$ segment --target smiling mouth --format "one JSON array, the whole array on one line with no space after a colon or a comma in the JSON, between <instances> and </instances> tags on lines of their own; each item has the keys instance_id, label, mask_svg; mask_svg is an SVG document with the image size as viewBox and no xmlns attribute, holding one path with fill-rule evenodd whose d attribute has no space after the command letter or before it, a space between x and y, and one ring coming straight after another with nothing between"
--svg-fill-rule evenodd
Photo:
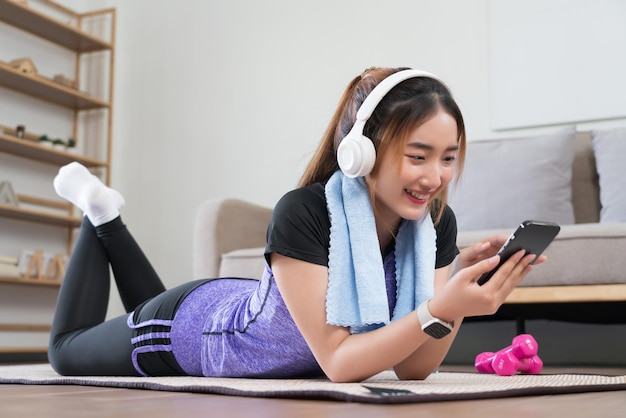
<instances>
[{"instance_id":1,"label":"smiling mouth","mask_svg":"<svg viewBox=\"0 0 626 418\"><path fill-rule=\"evenodd\" d=\"M405 189L405 192L412 198L419 201L427 201L430 195L431 194L424 194L414 191Z\"/></svg>"}]
</instances>

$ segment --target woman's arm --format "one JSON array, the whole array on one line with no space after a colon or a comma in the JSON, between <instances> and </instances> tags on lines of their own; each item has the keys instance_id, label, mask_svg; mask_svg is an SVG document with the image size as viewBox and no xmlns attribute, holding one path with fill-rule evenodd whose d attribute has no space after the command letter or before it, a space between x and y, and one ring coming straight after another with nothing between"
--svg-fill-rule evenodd
<instances>
[{"instance_id":1,"label":"woman's arm","mask_svg":"<svg viewBox=\"0 0 626 418\"><path fill-rule=\"evenodd\" d=\"M321 367L330 380L337 382L361 381L395 365L407 357L430 338L422 332L415 312L379 329L367 333L351 335L348 328L326 324L326 296L328 284L328 268L273 253L271 257L272 269L283 298L294 320Z\"/></svg>"},{"instance_id":2,"label":"woman's arm","mask_svg":"<svg viewBox=\"0 0 626 418\"><path fill-rule=\"evenodd\" d=\"M437 367L445 355L453 339L449 336L447 341L431 342L431 338L421 331L421 325L414 311L404 317L376 330L367 333L351 335L348 328L326 324L326 295L328 284L328 271L326 267L272 253L271 257L272 269L285 303L299 329L323 371L334 382L360 381L389 368L398 366L399 377L407 379L424 378ZM448 322L459 321L466 316L491 314L503 303L506 297L531 269L530 263L535 256L526 256L520 251L503 264L489 282L480 287L475 281L478 277L498 264L499 256L494 256L475 263L459 271L447 282L445 268L437 273L436 293L429 303L432 315ZM423 352L416 352L428 340Z\"/></svg>"},{"instance_id":3,"label":"woman's arm","mask_svg":"<svg viewBox=\"0 0 626 418\"><path fill-rule=\"evenodd\" d=\"M440 339L429 339L404 360L397 364L394 368L398 378L408 380L424 379L440 366L451 346L457 334L464 317L454 318L454 328L452 332L445 337ZM435 272L434 295L437 296L448 280L451 269L451 265L437 269Z\"/></svg>"}]
</instances>

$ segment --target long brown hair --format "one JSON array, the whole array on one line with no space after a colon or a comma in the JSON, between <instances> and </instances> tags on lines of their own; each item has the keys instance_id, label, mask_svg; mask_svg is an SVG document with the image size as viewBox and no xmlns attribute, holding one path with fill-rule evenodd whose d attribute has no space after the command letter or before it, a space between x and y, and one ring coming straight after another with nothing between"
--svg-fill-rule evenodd
<instances>
[{"instance_id":1,"label":"long brown hair","mask_svg":"<svg viewBox=\"0 0 626 418\"><path fill-rule=\"evenodd\" d=\"M363 134L372 140L377 154L376 162L371 173L370 184L375 181L375 176L379 169L381 158L389 152L395 152L399 161L402 156L402 149L411 132L442 109L456 120L458 134L457 141L459 147L457 157L457 179L462 171L466 148L466 137L464 121L459 108L447 87L437 79L426 77L416 77L405 80L393 88L380 102L365 125ZM352 80L343 93L336 110L322 138L321 143L299 182L299 188L318 182L326 181L339 169L336 154L339 143L348 134L356 119L356 113L365 99L379 82L394 73L408 68L370 68ZM439 221L445 207L448 192L447 187L429 205L429 210L434 213L435 222ZM370 186L370 194L375 189Z\"/></svg>"}]
</instances>

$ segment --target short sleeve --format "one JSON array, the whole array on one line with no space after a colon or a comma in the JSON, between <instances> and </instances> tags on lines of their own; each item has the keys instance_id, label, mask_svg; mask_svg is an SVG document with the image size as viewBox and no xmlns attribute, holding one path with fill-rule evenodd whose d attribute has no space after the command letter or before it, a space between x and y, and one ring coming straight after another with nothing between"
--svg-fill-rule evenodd
<instances>
[{"instance_id":1,"label":"short sleeve","mask_svg":"<svg viewBox=\"0 0 626 418\"><path fill-rule=\"evenodd\" d=\"M330 224L324 191L324 186L320 183L290 191L282 197L275 207L267 230L267 245L265 251L265 258L270 264L270 254L274 253L324 266L328 266L328 256L330 237Z\"/></svg>"},{"instance_id":2,"label":"short sleeve","mask_svg":"<svg viewBox=\"0 0 626 418\"><path fill-rule=\"evenodd\" d=\"M436 242L437 246L436 259L436 268L444 267L452 263L459 253L459 250L456 244L457 232L456 216L451 208L446 205L444 212L439 222L436 226L436 231L437 237Z\"/></svg>"}]
</instances>

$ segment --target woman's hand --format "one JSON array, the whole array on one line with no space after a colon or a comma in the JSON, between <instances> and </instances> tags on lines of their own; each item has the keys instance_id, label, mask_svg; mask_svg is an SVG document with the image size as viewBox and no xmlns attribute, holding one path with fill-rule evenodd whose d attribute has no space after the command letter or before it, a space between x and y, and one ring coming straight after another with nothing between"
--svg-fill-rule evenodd
<instances>
[{"instance_id":1,"label":"woman's hand","mask_svg":"<svg viewBox=\"0 0 626 418\"><path fill-rule=\"evenodd\" d=\"M495 255L508 239L508 236L500 234L484 239L469 247L464 248L460 253L457 259L453 275L462 269L473 265L479 262ZM541 256L532 264L536 265L540 264L546 260L546 256Z\"/></svg>"},{"instance_id":2,"label":"woman's hand","mask_svg":"<svg viewBox=\"0 0 626 418\"><path fill-rule=\"evenodd\" d=\"M475 264L490 257L494 256L497 252L504 244L508 238L506 235L496 235L485 239L469 247L464 248L460 253L457 259L453 275L460 270Z\"/></svg>"},{"instance_id":3,"label":"woman's hand","mask_svg":"<svg viewBox=\"0 0 626 418\"><path fill-rule=\"evenodd\" d=\"M478 278L498 265L500 257L494 254L504 242L500 243L501 237L495 237L465 249L458 262L464 267L460 268L440 290L430 302L429 307L433 315L443 320L451 321L459 318L471 316L490 315L496 312L510 294L532 269L531 263L536 257L532 254L527 254L522 250L518 251L499 267L497 271L488 282L481 286L477 282ZM535 265L545 261L545 255L537 258Z\"/></svg>"}]
</instances>

